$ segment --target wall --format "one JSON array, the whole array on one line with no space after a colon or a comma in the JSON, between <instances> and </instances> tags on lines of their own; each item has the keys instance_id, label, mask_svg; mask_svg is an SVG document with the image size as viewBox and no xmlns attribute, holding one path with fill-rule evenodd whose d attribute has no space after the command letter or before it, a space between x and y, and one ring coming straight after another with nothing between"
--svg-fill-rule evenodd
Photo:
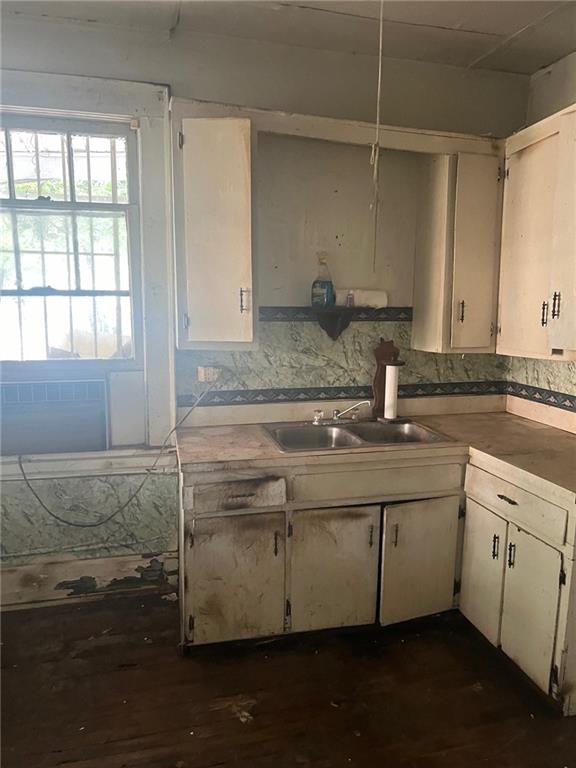
<instances>
[{"instance_id":1,"label":"wall","mask_svg":"<svg viewBox=\"0 0 576 768\"><path fill-rule=\"evenodd\" d=\"M9 69L88 75L168 84L176 96L303 113L370 121L374 119L377 61L375 57L309 49L220 36L201 36L179 31L172 38L165 32L154 33L87 23L61 22L10 16L5 18L2 31L2 66ZM383 123L395 125L505 136L522 124L525 118L529 81L526 76L460 68L405 60L385 59L383 74Z\"/></svg>"},{"instance_id":2,"label":"wall","mask_svg":"<svg viewBox=\"0 0 576 768\"><path fill-rule=\"evenodd\" d=\"M530 78L530 85L527 118L527 124L532 124L576 102L576 51L554 64L539 71Z\"/></svg>"},{"instance_id":3,"label":"wall","mask_svg":"<svg viewBox=\"0 0 576 768\"><path fill-rule=\"evenodd\" d=\"M310 302L310 287L318 271L317 252L326 252L333 281L336 286L385 289L389 295L389 304L397 306L411 305L417 205L421 174L421 154L383 150L380 162L380 204L376 269L373 268L373 187L370 148L270 134L259 134L258 144L256 193L257 205L255 250L258 299L263 306L304 306Z\"/></svg>"}]
</instances>

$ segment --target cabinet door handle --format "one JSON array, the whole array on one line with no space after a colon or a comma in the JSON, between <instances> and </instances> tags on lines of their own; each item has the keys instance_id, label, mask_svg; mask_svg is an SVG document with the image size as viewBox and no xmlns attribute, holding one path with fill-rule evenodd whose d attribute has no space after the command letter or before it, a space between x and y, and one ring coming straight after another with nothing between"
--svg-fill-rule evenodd
<instances>
[{"instance_id":1,"label":"cabinet door handle","mask_svg":"<svg viewBox=\"0 0 576 768\"><path fill-rule=\"evenodd\" d=\"M399 530L399 525L397 522L393 527L394 532L393 541L393 546L396 547L398 546Z\"/></svg>"},{"instance_id":2,"label":"cabinet door handle","mask_svg":"<svg viewBox=\"0 0 576 768\"><path fill-rule=\"evenodd\" d=\"M459 320L462 324L464 322L465 314L465 302L466 301L462 300L459 303Z\"/></svg>"},{"instance_id":3,"label":"cabinet door handle","mask_svg":"<svg viewBox=\"0 0 576 768\"><path fill-rule=\"evenodd\" d=\"M542 304L541 317L541 324L544 328L548 323L548 302L543 300Z\"/></svg>"},{"instance_id":4,"label":"cabinet door handle","mask_svg":"<svg viewBox=\"0 0 576 768\"><path fill-rule=\"evenodd\" d=\"M515 564L515 560L516 546L514 543L510 543L508 547L508 566L509 568L513 568Z\"/></svg>"},{"instance_id":5,"label":"cabinet door handle","mask_svg":"<svg viewBox=\"0 0 576 768\"><path fill-rule=\"evenodd\" d=\"M492 543L492 559L498 559L499 557L499 547L500 537L494 533Z\"/></svg>"},{"instance_id":6,"label":"cabinet door handle","mask_svg":"<svg viewBox=\"0 0 576 768\"><path fill-rule=\"evenodd\" d=\"M248 305L245 301L245 297L249 292L249 290L245 288L239 288L240 308L240 314L245 313L249 311Z\"/></svg>"},{"instance_id":7,"label":"cabinet door handle","mask_svg":"<svg viewBox=\"0 0 576 768\"><path fill-rule=\"evenodd\" d=\"M516 506L518 505L518 502L511 498L503 494L497 494L497 497L511 505Z\"/></svg>"},{"instance_id":8,"label":"cabinet door handle","mask_svg":"<svg viewBox=\"0 0 576 768\"><path fill-rule=\"evenodd\" d=\"M369 530L369 547L373 547L374 541L374 525L370 525Z\"/></svg>"},{"instance_id":9,"label":"cabinet door handle","mask_svg":"<svg viewBox=\"0 0 576 768\"><path fill-rule=\"evenodd\" d=\"M560 317L561 292L554 292L553 297L552 307L552 311L551 315L554 320Z\"/></svg>"},{"instance_id":10,"label":"cabinet door handle","mask_svg":"<svg viewBox=\"0 0 576 768\"><path fill-rule=\"evenodd\" d=\"M279 535L277 531L274 534L274 555L277 556L279 551L278 544Z\"/></svg>"}]
</instances>

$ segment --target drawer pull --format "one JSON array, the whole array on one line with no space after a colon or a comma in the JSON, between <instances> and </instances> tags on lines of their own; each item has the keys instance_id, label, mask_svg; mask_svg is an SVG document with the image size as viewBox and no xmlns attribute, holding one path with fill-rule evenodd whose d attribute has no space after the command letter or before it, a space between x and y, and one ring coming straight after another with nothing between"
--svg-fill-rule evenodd
<instances>
[{"instance_id":1,"label":"drawer pull","mask_svg":"<svg viewBox=\"0 0 576 768\"><path fill-rule=\"evenodd\" d=\"M512 543L510 543L508 547L508 566L509 568L513 568L515 564L516 545Z\"/></svg>"},{"instance_id":2,"label":"drawer pull","mask_svg":"<svg viewBox=\"0 0 576 768\"><path fill-rule=\"evenodd\" d=\"M516 506L518 505L518 502L511 498L503 494L497 494L497 497L511 505Z\"/></svg>"},{"instance_id":3,"label":"drawer pull","mask_svg":"<svg viewBox=\"0 0 576 768\"><path fill-rule=\"evenodd\" d=\"M492 542L492 559L498 559L499 557L499 546L500 538L498 535L494 534Z\"/></svg>"}]
</instances>

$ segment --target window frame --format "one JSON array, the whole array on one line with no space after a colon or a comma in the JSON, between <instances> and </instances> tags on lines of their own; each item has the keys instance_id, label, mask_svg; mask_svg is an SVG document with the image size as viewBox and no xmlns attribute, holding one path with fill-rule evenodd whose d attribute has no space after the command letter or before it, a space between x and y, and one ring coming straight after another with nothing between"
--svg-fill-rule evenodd
<instances>
[{"instance_id":1,"label":"window frame","mask_svg":"<svg viewBox=\"0 0 576 768\"><path fill-rule=\"evenodd\" d=\"M10 198L0 198L0 209L7 211L31 211L85 213L121 212L125 216L127 231L128 263L132 327L132 355L127 358L56 358L45 360L0 360L3 375L6 380L14 380L22 376L24 371L26 376L36 378L67 375L84 378L102 375L109 371L132 370L142 370L144 359L143 306L142 297L142 262L140 226L139 150L138 133L130 119L105 116L101 119L86 119L70 117L54 117L46 114L30 113L0 109L0 130L42 131L69 134L79 133L94 136L122 136L126 138L126 156L128 201L118 203L37 200ZM25 296L92 296L103 295L99 291L77 289L63 292L55 291L42 292L36 289L4 289L0 295ZM8 161L9 189L13 192L12 166Z\"/></svg>"}]
</instances>

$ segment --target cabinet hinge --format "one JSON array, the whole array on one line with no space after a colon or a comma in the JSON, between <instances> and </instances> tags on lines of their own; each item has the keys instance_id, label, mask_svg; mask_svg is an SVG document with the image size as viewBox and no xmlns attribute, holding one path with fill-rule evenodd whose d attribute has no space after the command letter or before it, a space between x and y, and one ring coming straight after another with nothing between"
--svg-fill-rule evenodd
<instances>
[{"instance_id":1,"label":"cabinet hinge","mask_svg":"<svg viewBox=\"0 0 576 768\"><path fill-rule=\"evenodd\" d=\"M293 526L292 522L289 522L287 528L287 537L289 538L293 536Z\"/></svg>"},{"instance_id":2,"label":"cabinet hinge","mask_svg":"<svg viewBox=\"0 0 576 768\"><path fill-rule=\"evenodd\" d=\"M285 609L285 613L286 617L291 617L291 602L288 598L286 601Z\"/></svg>"},{"instance_id":3,"label":"cabinet hinge","mask_svg":"<svg viewBox=\"0 0 576 768\"><path fill-rule=\"evenodd\" d=\"M178 145L179 149L182 149L184 145L184 135L182 131L178 132Z\"/></svg>"},{"instance_id":4,"label":"cabinet hinge","mask_svg":"<svg viewBox=\"0 0 576 768\"><path fill-rule=\"evenodd\" d=\"M460 519L465 518L466 514L466 508L465 503L462 503L459 507L458 515L458 519Z\"/></svg>"},{"instance_id":5,"label":"cabinet hinge","mask_svg":"<svg viewBox=\"0 0 576 768\"><path fill-rule=\"evenodd\" d=\"M566 573L565 571L562 567L560 570L559 579L559 584L562 585L566 585Z\"/></svg>"},{"instance_id":6,"label":"cabinet hinge","mask_svg":"<svg viewBox=\"0 0 576 768\"><path fill-rule=\"evenodd\" d=\"M459 580L454 580L453 593L454 596L460 593L461 589L461 581Z\"/></svg>"}]
</instances>

